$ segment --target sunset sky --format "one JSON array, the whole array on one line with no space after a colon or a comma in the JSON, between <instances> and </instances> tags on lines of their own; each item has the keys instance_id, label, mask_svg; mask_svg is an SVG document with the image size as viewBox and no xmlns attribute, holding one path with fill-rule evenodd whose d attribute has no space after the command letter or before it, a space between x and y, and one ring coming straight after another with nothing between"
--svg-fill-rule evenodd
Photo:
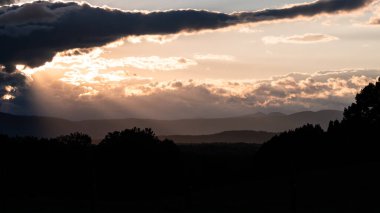
<instances>
[{"instance_id":1,"label":"sunset sky","mask_svg":"<svg viewBox=\"0 0 380 213\"><path fill-rule=\"evenodd\" d=\"M321 0L317 1L281 0L95 0L72 2L39 2L21 1L12 6L6 6L13 1L0 1L0 54L0 112L61 117L76 120L106 118L152 118L167 119L234 116L258 112L280 112L289 113L306 110L342 109L353 101L355 94L364 86L380 77L380 2L373 0Z\"/></svg>"}]
</instances>

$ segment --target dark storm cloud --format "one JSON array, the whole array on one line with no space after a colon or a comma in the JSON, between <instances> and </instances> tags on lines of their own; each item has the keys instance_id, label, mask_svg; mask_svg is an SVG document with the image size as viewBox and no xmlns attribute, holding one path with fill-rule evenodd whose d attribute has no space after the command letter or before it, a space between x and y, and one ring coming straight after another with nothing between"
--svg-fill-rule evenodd
<instances>
[{"instance_id":1,"label":"dark storm cloud","mask_svg":"<svg viewBox=\"0 0 380 213\"><path fill-rule=\"evenodd\" d=\"M16 64L22 64L31 67L37 67L52 59L56 53L75 48L89 48L101 46L126 36L133 36L157 34L163 35L184 32L194 32L202 30L211 30L239 24L290 19L301 17L310 17L322 14L332 14L350 11L364 7L374 0L319 0L314 2L295 5L279 9L269 9L258 11L227 14L207 11L193 10L174 10L148 13L136 12L129 12L105 8L94 7L87 4L80 4L72 2L54 2L38 1L21 5L13 5L0 7L0 65L4 68L0 72L9 73L16 71ZM9 0L0 0L2 4L14 2Z\"/></svg>"},{"instance_id":2,"label":"dark storm cloud","mask_svg":"<svg viewBox=\"0 0 380 213\"><path fill-rule=\"evenodd\" d=\"M268 9L260 11L254 12L249 12L241 13L238 15L241 20L245 20L247 22L272 21L283 19L291 19L299 17L310 17L323 14L333 14L337 13L348 12L359 9L368 5L375 0L318 0L311 3L300 4L280 9Z\"/></svg>"},{"instance_id":3,"label":"dark storm cloud","mask_svg":"<svg viewBox=\"0 0 380 213\"><path fill-rule=\"evenodd\" d=\"M196 31L204 29L214 29L229 26L231 21L237 21L236 17L225 14L202 11L188 10L146 13L123 12L123 11L92 7L86 4L82 5L74 3L61 3L36 2L19 6L12 6L0 12L0 48L7 51L0 51L0 64L7 67L7 70L12 70L12 65L19 64L23 64L32 67L37 67L52 59L56 53L70 49L77 48L89 48L103 45L129 35L166 34L171 34L183 31Z\"/></svg>"},{"instance_id":4,"label":"dark storm cloud","mask_svg":"<svg viewBox=\"0 0 380 213\"><path fill-rule=\"evenodd\" d=\"M15 0L0 0L0 5L5 5L12 4L18 2Z\"/></svg>"}]
</instances>

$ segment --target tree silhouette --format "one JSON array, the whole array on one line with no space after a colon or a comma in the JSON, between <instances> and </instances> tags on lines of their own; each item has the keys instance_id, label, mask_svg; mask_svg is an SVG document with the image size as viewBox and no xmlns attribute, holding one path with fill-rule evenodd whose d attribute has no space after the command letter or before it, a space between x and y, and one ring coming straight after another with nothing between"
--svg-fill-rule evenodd
<instances>
[{"instance_id":1,"label":"tree silhouette","mask_svg":"<svg viewBox=\"0 0 380 213\"><path fill-rule=\"evenodd\" d=\"M110 133L107 134L104 139L100 142L99 147L110 147L118 149L121 148L129 148L127 147L136 148L150 148L159 145L160 141L155 135L152 129L147 128L143 129L137 128L135 127L131 129L126 129L122 131L117 131Z\"/></svg>"},{"instance_id":2,"label":"tree silhouette","mask_svg":"<svg viewBox=\"0 0 380 213\"><path fill-rule=\"evenodd\" d=\"M58 143L62 143L70 146L85 147L90 146L92 141L91 137L85 134L77 132L67 135L58 137L53 140L57 141Z\"/></svg>"},{"instance_id":3,"label":"tree silhouette","mask_svg":"<svg viewBox=\"0 0 380 213\"><path fill-rule=\"evenodd\" d=\"M349 122L353 123L357 122L361 123L365 123L373 125L379 125L380 117L380 77L376 83L371 83L363 89L362 89L360 93L356 95L356 102L344 110L344 122Z\"/></svg>"},{"instance_id":4,"label":"tree silhouette","mask_svg":"<svg viewBox=\"0 0 380 213\"><path fill-rule=\"evenodd\" d=\"M322 161L322 155L324 132L322 128L318 125L307 124L299 128L282 133L274 137L270 140L262 145L262 146L255 156L255 163L259 170L260 169L270 173L283 173L292 174L294 169L302 170L306 169L312 165L316 165Z\"/></svg>"},{"instance_id":5,"label":"tree silhouette","mask_svg":"<svg viewBox=\"0 0 380 213\"><path fill-rule=\"evenodd\" d=\"M180 161L178 148L172 141L168 140L161 141L154 133L151 129L132 128L121 131L117 131L107 134L101 142L96 148L96 153L97 175L102 181L98 187L102 195L106 195L115 199L121 199L126 197L130 199L139 197L154 196L159 191L164 192L172 190L173 184L177 181L173 178L179 175L179 165Z\"/></svg>"}]
</instances>

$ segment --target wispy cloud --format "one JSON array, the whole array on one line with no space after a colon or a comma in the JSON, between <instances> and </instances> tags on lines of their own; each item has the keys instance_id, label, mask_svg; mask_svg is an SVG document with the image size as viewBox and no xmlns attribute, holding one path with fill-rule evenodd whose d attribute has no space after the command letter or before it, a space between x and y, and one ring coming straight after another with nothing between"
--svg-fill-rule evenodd
<instances>
[{"instance_id":1,"label":"wispy cloud","mask_svg":"<svg viewBox=\"0 0 380 213\"><path fill-rule=\"evenodd\" d=\"M191 66L197 65L197 62L191 59L186 58L182 57L170 57L164 58L157 56L152 56L148 57L126 57L122 59L120 59L120 64L121 62L124 66L137 68L139 69L157 71L163 71L180 70L189 68Z\"/></svg>"},{"instance_id":2,"label":"wispy cloud","mask_svg":"<svg viewBox=\"0 0 380 213\"><path fill-rule=\"evenodd\" d=\"M126 39L127 42L135 44L138 43L146 42L163 44L177 40L181 34L170 34L166 35L154 35L136 36L128 36Z\"/></svg>"},{"instance_id":3,"label":"wispy cloud","mask_svg":"<svg viewBox=\"0 0 380 213\"><path fill-rule=\"evenodd\" d=\"M262 38L262 41L266 44L277 44L281 43L290 44L308 44L325 42L329 42L339 40L339 38L331 35L325 34L321 34L310 33L301 35L283 36L267 36Z\"/></svg>"},{"instance_id":4,"label":"wispy cloud","mask_svg":"<svg viewBox=\"0 0 380 213\"><path fill-rule=\"evenodd\" d=\"M220 61L234 61L237 59L233 56L229 55L210 54L196 54L195 56L194 54L194 59L199 60L203 60Z\"/></svg>"},{"instance_id":5,"label":"wispy cloud","mask_svg":"<svg viewBox=\"0 0 380 213\"><path fill-rule=\"evenodd\" d=\"M241 27L240 27L238 31L242 33L259 33L264 31L257 29L252 26L243 26Z\"/></svg>"},{"instance_id":6,"label":"wispy cloud","mask_svg":"<svg viewBox=\"0 0 380 213\"><path fill-rule=\"evenodd\" d=\"M30 76L38 72L53 70L59 70L89 72L105 72L117 69L125 69L132 68L153 71L167 71L187 69L189 67L197 65L196 61L192 59L181 57L163 57L155 56L135 57L107 58L103 57L104 50L100 48L95 48L90 50L76 49L59 53L54 57L52 61L44 64L44 65L37 68L19 67L22 72Z\"/></svg>"}]
</instances>

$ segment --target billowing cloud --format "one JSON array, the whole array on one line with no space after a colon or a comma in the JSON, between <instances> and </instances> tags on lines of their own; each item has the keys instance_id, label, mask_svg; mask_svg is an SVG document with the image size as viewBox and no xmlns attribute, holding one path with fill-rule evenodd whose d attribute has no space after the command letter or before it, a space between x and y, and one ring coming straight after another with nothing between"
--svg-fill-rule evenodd
<instances>
[{"instance_id":1,"label":"billowing cloud","mask_svg":"<svg viewBox=\"0 0 380 213\"><path fill-rule=\"evenodd\" d=\"M237 80L233 81L217 80L179 80L159 82L154 79L131 75L120 72L112 72L108 75L119 76L117 81L110 81L109 76L102 74L97 78L93 78L94 82L83 81L78 84L73 84L67 81L55 80L47 80L44 76L50 72L36 73L35 82L46 82L42 84L36 84L35 93L39 95L35 113L53 116L62 116L74 119L109 117L119 118L124 117L137 117L170 119L192 117L212 117L231 116L260 111L268 112L273 111L290 112L306 110L336 109L341 110L353 101L356 93L370 82L374 82L380 75L380 70L339 70L337 71L319 72L311 74L307 73L291 73L287 75L277 76L264 80Z\"/></svg>"},{"instance_id":2,"label":"billowing cloud","mask_svg":"<svg viewBox=\"0 0 380 213\"><path fill-rule=\"evenodd\" d=\"M296 44L306 44L315 43L328 42L338 40L340 39L336 37L331 35L323 34L317 34L309 33L307 34L300 35L286 36L267 36L262 38L262 41L266 44L277 44L281 43Z\"/></svg>"},{"instance_id":3,"label":"billowing cloud","mask_svg":"<svg viewBox=\"0 0 380 213\"><path fill-rule=\"evenodd\" d=\"M224 105L234 105L254 109L264 109L262 110L275 109L281 110L288 109L342 109L352 101L355 95L359 90L370 82L375 81L380 74L380 70L345 70L341 71L319 72L313 74L293 73L283 76L274 77L268 80L248 81L249 80L239 81L213 81L199 82L195 81L185 82L179 82L179 81L156 84L150 84L143 86L138 86L149 95L158 95L163 93L167 95L174 94L177 98L179 93L185 93L188 91L200 90L212 97L210 100L217 100L217 103Z\"/></svg>"},{"instance_id":4,"label":"billowing cloud","mask_svg":"<svg viewBox=\"0 0 380 213\"><path fill-rule=\"evenodd\" d=\"M129 36L125 39L130 43L134 43L134 44L143 42L147 42L163 44L171 42L179 38L180 34L170 34L166 35L153 35L135 36ZM188 34L184 33L182 34L186 35Z\"/></svg>"}]
</instances>

